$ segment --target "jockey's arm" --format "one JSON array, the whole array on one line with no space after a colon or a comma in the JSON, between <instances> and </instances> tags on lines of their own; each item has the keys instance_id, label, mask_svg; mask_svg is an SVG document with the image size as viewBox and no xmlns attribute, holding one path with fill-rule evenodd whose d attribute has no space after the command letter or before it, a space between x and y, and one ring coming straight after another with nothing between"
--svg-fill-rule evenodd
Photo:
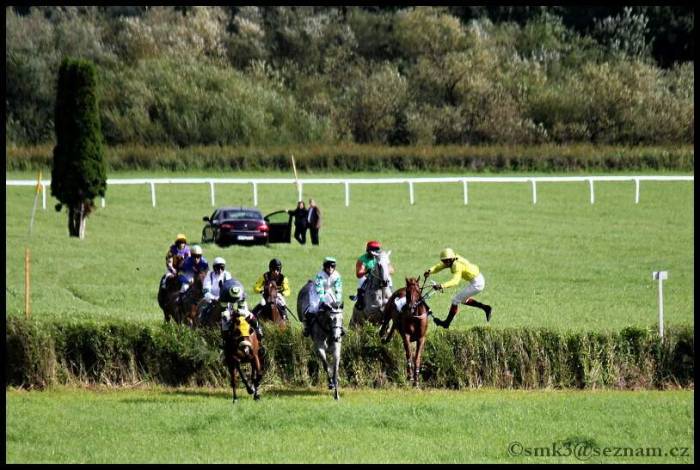
<instances>
[{"instance_id":1,"label":"jockey's arm","mask_svg":"<svg viewBox=\"0 0 700 470\"><path fill-rule=\"evenodd\" d=\"M434 274L441 271L447 267L441 262L440 262L438 263L427 270L430 274Z\"/></svg>"},{"instance_id":2,"label":"jockey's arm","mask_svg":"<svg viewBox=\"0 0 700 470\"><path fill-rule=\"evenodd\" d=\"M458 285L461 277L461 272L457 269L450 280L442 284L442 288L448 288L453 287Z\"/></svg>"},{"instance_id":3,"label":"jockey's arm","mask_svg":"<svg viewBox=\"0 0 700 470\"><path fill-rule=\"evenodd\" d=\"M359 279L366 275L367 273L366 267L362 261L358 259L356 263L356 277Z\"/></svg>"},{"instance_id":4,"label":"jockey's arm","mask_svg":"<svg viewBox=\"0 0 700 470\"><path fill-rule=\"evenodd\" d=\"M291 290L289 286L288 278L285 276L282 284L282 288L280 293L285 297L289 297L291 294Z\"/></svg>"},{"instance_id":5,"label":"jockey's arm","mask_svg":"<svg viewBox=\"0 0 700 470\"><path fill-rule=\"evenodd\" d=\"M255 293L262 293L264 289L264 275L261 275L254 286L254 289L253 289Z\"/></svg>"}]
</instances>

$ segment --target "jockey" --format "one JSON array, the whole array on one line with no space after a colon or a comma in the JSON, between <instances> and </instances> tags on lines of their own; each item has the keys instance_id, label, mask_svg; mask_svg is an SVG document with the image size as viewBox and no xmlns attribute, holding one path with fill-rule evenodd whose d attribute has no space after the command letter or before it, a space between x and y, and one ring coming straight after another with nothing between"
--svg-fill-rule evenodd
<instances>
[{"instance_id":1,"label":"jockey","mask_svg":"<svg viewBox=\"0 0 700 470\"><path fill-rule=\"evenodd\" d=\"M257 316L262 308L265 304L267 294L264 290L265 285L270 279L274 280L278 287L277 302L281 313L286 319L286 299L291 293L287 277L282 272L282 264L279 259L275 258L269 262L269 271L262 274L254 286L254 292L262 294L261 300L253 309L253 313Z\"/></svg>"},{"instance_id":2,"label":"jockey","mask_svg":"<svg viewBox=\"0 0 700 470\"><path fill-rule=\"evenodd\" d=\"M162 287L165 287L165 280L170 277L178 275L173 265L173 257L179 254L184 260L191 256L190 248L187 244L187 240L185 234L177 234L174 244L171 245L168 250L165 257L166 265L166 271L162 281Z\"/></svg>"},{"instance_id":3,"label":"jockey","mask_svg":"<svg viewBox=\"0 0 700 470\"><path fill-rule=\"evenodd\" d=\"M483 275L481 274L478 266L471 263L464 258L458 255L450 248L445 248L440 255L440 262L423 273L426 279L431 275L449 267L452 274L452 278L444 284L437 284L434 288L439 289L454 287L458 285L461 278L469 283L465 288L460 291L453 297L450 309L446 320L434 319L436 324L447 329L458 312L458 305L461 303L484 310L486 317L486 321L490 322L492 307L474 300L471 296L478 294L484 289L485 283Z\"/></svg>"},{"instance_id":4,"label":"jockey","mask_svg":"<svg viewBox=\"0 0 700 470\"><path fill-rule=\"evenodd\" d=\"M356 297L350 296L351 300L356 301L356 307L361 310L365 307L364 303L365 301L364 296L367 279L367 274L377 266L377 259L380 255L382 247L380 242L376 241L368 241L366 245L366 252L359 257L356 262L356 276L358 279L358 288ZM393 273L393 267L390 266L391 273Z\"/></svg>"},{"instance_id":5,"label":"jockey","mask_svg":"<svg viewBox=\"0 0 700 470\"><path fill-rule=\"evenodd\" d=\"M225 281L232 279L231 274L225 269L226 261L221 257L216 257L213 262L213 270L208 272L203 282L203 293L204 295L203 304L200 309L200 316L208 315L215 301L219 299L221 289Z\"/></svg>"},{"instance_id":6,"label":"jockey","mask_svg":"<svg viewBox=\"0 0 700 470\"><path fill-rule=\"evenodd\" d=\"M209 267L208 263L204 257L202 248L198 245L193 245L191 249L191 256L184 261L180 269L179 278L181 285L180 294L186 292L190 285L198 274L207 272Z\"/></svg>"},{"instance_id":7,"label":"jockey","mask_svg":"<svg viewBox=\"0 0 700 470\"><path fill-rule=\"evenodd\" d=\"M233 277L223 283L220 291L219 302L222 307L222 330L227 331L229 326L230 316L230 312L241 312L247 321L254 329L260 340L262 340L263 335L256 317L250 311L247 304L246 297L242 284Z\"/></svg>"},{"instance_id":8,"label":"jockey","mask_svg":"<svg viewBox=\"0 0 700 470\"><path fill-rule=\"evenodd\" d=\"M240 333L240 337L249 337L250 322L255 318L248 309L242 287L238 285L234 285L221 296L226 297L227 301L225 307L222 312L221 325L222 332L227 333L230 329L231 325L238 316L243 318L239 325ZM258 333L257 329L254 330Z\"/></svg>"},{"instance_id":9,"label":"jockey","mask_svg":"<svg viewBox=\"0 0 700 470\"><path fill-rule=\"evenodd\" d=\"M310 294L308 311L305 314L303 335L308 337L310 330L310 326L315 315L324 305L333 308L338 308L340 305L340 299L342 299L342 279L340 275L336 270L336 259L332 257L325 257L323 264L323 269L316 274L313 287Z\"/></svg>"}]
</instances>

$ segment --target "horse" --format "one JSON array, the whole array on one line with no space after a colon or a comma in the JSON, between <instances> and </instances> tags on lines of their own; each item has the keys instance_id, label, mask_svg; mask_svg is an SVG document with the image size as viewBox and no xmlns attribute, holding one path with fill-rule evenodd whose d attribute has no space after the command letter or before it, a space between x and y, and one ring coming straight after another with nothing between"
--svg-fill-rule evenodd
<instances>
[{"instance_id":1,"label":"horse","mask_svg":"<svg viewBox=\"0 0 700 470\"><path fill-rule=\"evenodd\" d=\"M342 318L342 305L338 308L322 308L315 314L310 326L310 335L313 340L316 353L320 359L327 374L328 380L328 389L333 391L335 401L339 399L338 375L340 359L343 316ZM304 321L304 316L308 309L310 292L314 288L313 281L309 280L299 293L297 299L297 310L300 321ZM333 360L332 367L329 363L328 356L332 356Z\"/></svg>"},{"instance_id":2,"label":"horse","mask_svg":"<svg viewBox=\"0 0 700 470\"><path fill-rule=\"evenodd\" d=\"M220 326L222 314L226 307L226 302L222 303L216 300L210 302L203 297L198 303L196 307L196 315L193 321L194 327L209 327ZM243 290L243 284L237 279L232 277L224 283L220 281L219 284L219 291L221 296L224 289L229 288L233 285L239 285ZM206 309L207 311L205 316Z\"/></svg>"},{"instance_id":3,"label":"horse","mask_svg":"<svg viewBox=\"0 0 700 470\"><path fill-rule=\"evenodd\" d=\"M182 294L182 299L179 308L181 321L186 323L190 328L194 328L197 322L199 309L198 306L204 297L203 288L203 282L206 272L199 272L194 278L190 286L184 294Z\"/></svg>"},{"instance_id":4,"label":"horse","mask_svg":"<svg viewBox=\"0 0 700 470\"><path fill-rule=\"evenodd\" d=\"M177 300L179 293L180 286L177 275L168 276L165 280L166 275L162 275L157 296L158 303L164 314L165 323L170 322L171 318L178 324L182 322L182 318L178 306ZM172 262L173 269L177 272L185 259L179 255L173 255Z\"/></svg>"},{"instance_id":5,"label":"horse","mask_svg":"<svg viewBox=\"0 0 700 470\"><path fill-rule=\"evenodd\" d=\"M249 336L242 336L242 322L246 321L243 316L237 315L232 319L232 323L228 331L222 331L222 336L224 343L224 361L230 373L230 382L232 389L233 403L237 403L237 374L240 375L248 393L253 395L254 400L260 400L259 387L262 377L262 364L260 352L260 344L255 331L248 327L250 331ZM242 363L248 363L252 366L249 380L240 368Z\"/></svg>"},{"instance_id":6,"label":"horse","mask_svg":"<svg viewBox=\"0 0 700 470\"><path fill-rule=\"evenodd\" d=\"M278 292L277 282L272 279L267 279L264 285L263 292L263 296L265 303L260 309L256 316L261 320L266 321L270 321L276 324L283 331L286 329L287 325L286 315L281 311L277 302Z\"/></svg>"},{"instance_id":7,"label":"horse","mask_svg":"<svg viewBox=\"0 0 700 470\"><path fill-rule=\"evenodd\" d=\"M366 321L376 325L382 323L385 307L391 295L390 258L391 251L387 252L382 250L379 255L375 267L367 273L367 279L364 290L364 309L359 309L356 301L353 311L349 326L354 327L363 325Z\"/></svg>"},{"instance_id":8,"label":"horse","mask_svg":"<svg viewBox=\"0 0 700 470\"><path fill-rule=\"evenodd\" d=\"M394 330L398 326L402 339L406 356L407 366L407 380L412 381L414 387L418 387L422 352L424 348L428 324L427 318L430 310L425 301L435 291L430 291L426 295L422 295L423 288L419 286L418 278L406 278L406 287L400 289L393 294L385 310L385 320L380 331L380 335L386 330L389 321L392 321L392 326L388 334L381 341L385 343L389 341ZM407 301L400 312L397 307L395 300L404 296ZM416 342L415 354L411 353L411 342Z\"/></svg>"}]
</instances>

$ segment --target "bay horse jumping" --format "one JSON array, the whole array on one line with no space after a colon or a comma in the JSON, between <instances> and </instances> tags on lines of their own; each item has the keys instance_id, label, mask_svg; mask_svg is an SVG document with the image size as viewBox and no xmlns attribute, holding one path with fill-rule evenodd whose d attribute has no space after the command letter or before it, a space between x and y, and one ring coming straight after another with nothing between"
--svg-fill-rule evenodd
<instances>
[{"instance_id":1,"label":"bay horse jumping","mask_svg":"<svg viewBox=\"0 0 700 470\"><path fill-rule=\"evenodd\" d=\"M166 277L164 274L160 281L157 297L158 303L164 314L164 319L167 324L171 319L177 323L182 323L182 318L179 311L177 302L180 286L177 275L173 275ZM183 256L175 255L172 258L172 265L175 272L178 272L184 260Z\"/></svg>"},{"instance_id":2,"label":"bay horse jumping","mask_svg":"<svg viewBox=\"0 0 700 470\"><path fill-rule=\"evenodd\" d=\"M275 324L283 331L286 329L287 325L286 315L282 312L278 304L278 287L276 281L269 279L264 283L263 296L266 304L262 306L257 314L257 318L264 321L269 321Z\"/></svg>"},{"instance_id":3,"label":"bay horse jumping","mask_svg":"<svg viewBox=\"0 0 700 470\"><path fill-rule=\"evenodd\" d=\"M428 315L430 310L425 301L433 291L428 292L424 297L422 293L423 288L419 286L419 278L406 278L406 287L395 292L390 299L385 310L385 321L380 331L380 335L387 329L389 321L392 321L392 326L387 335L382 339L384 343L388 342L397 326L401 335L406 356L407 366L407 378L416 388L419 384L421 359L428 328ZM405 297L405 303L403 309L399 310L394 300ZM411 342L416 342L415 355L411 351Z\"/></svg>"},{"instance_id":4,"label":"bay horse jumping","mask_svg":"<svg viewBox=\"0 0 700 470\"><path fill-rule=\"evenodd\" d=\"M259 387L262 377L262 365L259 340L255 332L247 323L243 316L233 313L230 329L222 332L222 337L224 341L224 361L230 374L230 382L232 389L233 403L237 403L237 375L240 375L248 393L253 395L254 400L260 400ZM243 363L249 363L251 367L250 379L246 377L241 368Z\"/></svg>"}]
</instances>

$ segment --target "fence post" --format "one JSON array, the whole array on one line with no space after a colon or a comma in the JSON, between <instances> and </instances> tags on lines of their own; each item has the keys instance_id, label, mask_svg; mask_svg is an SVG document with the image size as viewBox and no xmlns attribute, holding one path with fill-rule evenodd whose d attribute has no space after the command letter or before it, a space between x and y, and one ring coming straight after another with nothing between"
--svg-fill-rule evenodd
<instances>
[{"instance_id":1,"label":"fence post","mask_svg":"<svg viewBox=\"0 0 700 470\"><path fill-rule=\"evenodd\" d=\"M211 205L214 206L215 206L215 191L214 184L216 184L212 181L209 182L210 186L211 200Z\"/></svg>"},{"instance_id":2,"label":"fence post","mask_svg":"<svg viewBox=\"0 0 700 470\"><path fill-rule=\"evenodd\" d=\"M468 203L468 193L467 182L466 180L462 180L463 184L464 202L465 205L469 204Z\"/></svg>"},{"instance_id":3,"label":"fence post","mask_svg":"<svg viewBox=\"0 0 700 470\"><path fill-rule=\"evenodd\" d=\"M594 191L594 182L592 178L589 178L590 194L590 203L593 204L595 200Z\"/></svg>"},{"instance_id":4,"label":"fence post","mask_svg":"<svg viewBox=\"0 0 700 470\"><path fill-rule=\"evenodd\" d=\"M30 249L26 245L25 250L24 264L25 270L25 318L29 319L31 315L31 303L30 299L31 295L30 284Z\"/></svg>"},{"instance_id":5,"label":"fence post","mask_svg":"<svg viewBox=\"0 0 700 470\"><path fill-rule=\"evenodd\" d=\"M105 198L103 197L101 197L101 207L104 208L105 206Z\"/></svg>"},{"instance_id":6,"label":"fence post","mask_svg":"<svg viewBox=\"0 0 700 470\"><path fill-rule=\"evenodd\" d=\"M635 204L637 204L639 203L640 191L640 182L639 178L635 178Z\"/></svg>"},{"instance_id":7,"label":"fence post","mask_svg":"<svg viewBox=\"0 0 700 470\"><path fill-rule=\"evenodd\" d=\"M43 182L41 183L42 201L42 207L45 211L46 209L46 188Z\"/></svg>"},{"instance_id":8,"label":"fence post","mask_svg":"<svg viewBox=\"0 0 700 470\"><path fill-rule=\"evenodd\" d=\"M347 180L344 182L345 190L345 207L349 207L350 195L349 187L349 183Z\"/></svg>"},{"instance_id":9,"label":"fence post","mask_svg":"<svg viewBox=\"0 0 700 470\"><path fill-rule=\"evenodd\" d=\"M413 182L411 181L409 181L409 194L410 204L413 205L414 203L414 191Z\"/></svg>"},{"instance_id":10,"label":"fence post","mask_svg":"<svg viewBox=\"0 0 700 470\"><path fill-rule=\"evenodd\" d=\"M156 201L155 188L155 184L154 182L150 182L151 193L152 203L152 207L156 207Z\"/></svg>"},{"instance_id":11,"label":"fence post","mask_svg":"<svg viewBox=\"0 0 700 470\"><path fill-rule=\"evenodd\" d=\"M532 186L532 190L533 204L536 204L537 202L536 184L536 180L532 178L531 182Z\"/></svg>"},{"instance_id":12,"label":"fence post","mask_svg":"<svg viewBox=\"0 0 700 470\"><path fill-rule=\"evenodd\" d=\"M657 272L653 272L652 275L653 280L658 280L659 310L659 334L662 339L663 337L664 330L663 327L663 281L668 279L668 271L659 271Z\"/></svg>"},{"instance_id":13,"label":"fence post","mask_svg":"<svg viewBox=\"0 0 700 470\"><path fill-rule=\"evenodd\" d=\"M253 187L253 203L254 207L257 207L258 205L258 195L257 182L253 181L252 183Z\"/></svg>"}]
</instances>

